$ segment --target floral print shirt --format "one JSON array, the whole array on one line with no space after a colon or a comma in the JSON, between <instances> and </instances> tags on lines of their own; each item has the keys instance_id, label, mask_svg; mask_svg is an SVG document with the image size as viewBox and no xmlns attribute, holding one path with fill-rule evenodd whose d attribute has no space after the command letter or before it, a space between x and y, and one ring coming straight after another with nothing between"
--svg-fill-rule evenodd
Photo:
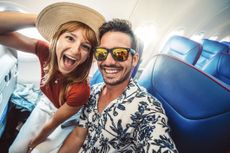
<instances>
[{"instance_id":1,"label":"floral print shirt","mask_svg":"<svg viewBox=\"0 0 230 153\"><path fill-rule=\"evenodd\" d=\"M155 98L146 92L144 88L139 86L135 81L131 79L128 86L121 96L116 99L109 104L100 115L97 109L100 92L101 92L105 83L98 84L92 87L91 91L91 95L88 104L82 109L82 113L80 119L79 126L83 127L88 128L88 134L84 143L80 151L84 153L114 153L112 152L121 153L178 153L178 152L173 141L169 135L169 127L167 124L167 118L161 105L159 101Z\"/></svg>"}]
</instances>

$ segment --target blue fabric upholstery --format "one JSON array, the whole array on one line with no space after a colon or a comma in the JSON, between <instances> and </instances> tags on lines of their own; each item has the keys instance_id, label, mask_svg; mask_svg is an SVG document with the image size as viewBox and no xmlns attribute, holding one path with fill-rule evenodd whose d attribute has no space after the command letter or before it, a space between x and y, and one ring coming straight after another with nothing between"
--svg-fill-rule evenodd
<instances>
[{"instance_id":1,"label":"blue fabric upholstery","mask_svg":"<svg viewBox=\"0 0 230 153\"><path fill-rule=\"evenodd\" d=\"M159 99L162 103L168 117L172 136L180 153L226 153L230 148L230 87L226 86L210 75L204 73L198 69L174 57L166 55L156 55L149 63L142 73L139 79L139 83L143 86L153 95Z\"/></svg>"},{"instance_id":2,"label":"blue fabric upholstery","mask_svg":"<svg viewBox=\"0 0 230 153\"><path fill-rule=\"evenodd\" d=\"M103 82L103 78L101 72L100 73L99 69L97 69L90 81L90 84L91 86L97 83Z\"/></svg>"},{"instance_id":3,"label":"blue fabric upholstery","mask_svg":"<svg viewBox=\"0 0 230 153\"><path fill-rule=\"evenodd\" d=\"M230 47L230 42L226 41L224 41L220 42Z\"/></svg>"},{"instance_id":4,"label":"blue fabric upholstery","mask_svg":"<svg viewBox=\"0 0 230 153\"><path fill-rule=\"evenodd\" d=\"M224 53L219 53L219 54L215 56L215 57L211 59L209 63L206 64L202 70L207 73L212 75L225 83L229 85L230 85L230 54Z\"/></svg>"},{"instance_id":5,"label":"blue fabric upholstery","mask_svg":"<svg viewBox=\"0 0 230 153\"><path fill-rule=\"evenodd\" d=\"M197 61L200 55L202 50L202 46L198 43L185 37L179 36L173 36L165 43L167 44L163 47L162 52L176 57L190 64L192 64L194 65Z\"/></svg>"},{"instance_id":6,"label":"blue fabric upholstery","mask_svg":"<svg viewBox=\"0 0 230 153\"><path fill-rule=\"evenodd\" d=\"M227 45L229 47L229 51L228 51L230 54L230 42L226 41L222 41L221 43Z\"/></svg>"},{"instance_id":7,"label":"blue fabric upholstery","mask_svg":"<svg viewBox=\"0 0 230 153\"><path fill-rule=\"evenodd\" d=\"M144 47L144 43L139 39L138 38L137 51L139 55L139 60L137 65L136 66L133 70L132 75L132 77L133 79L136 75L140 65L142 58L141 60L142 56L142 55Z\"/></svg>"},{"instance_id":8,"label":"blue fabric upholstery","mask_svg":"<svg viewBox=\"0 0 230 153\"><path fill-rule=\"evenodd\" d=\"M222 43L216 41L205 39L204 39L202 43L203 47L203 48L202 52L195 66L200 69L204 68L203 67L209 60L210 59L216 55L221 52L223 52L227 53L229 49L230 48L226 45Z\"/></svg>"}]
</instances>

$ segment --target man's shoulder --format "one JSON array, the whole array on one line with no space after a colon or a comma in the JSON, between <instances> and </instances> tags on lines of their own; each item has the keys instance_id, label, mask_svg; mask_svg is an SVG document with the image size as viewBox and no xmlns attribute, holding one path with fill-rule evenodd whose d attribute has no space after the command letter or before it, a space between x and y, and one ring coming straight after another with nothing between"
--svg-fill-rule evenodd
<instances>
[{"instance_id":1,"label":"man's shoulder","mask_svg":"<svg viewBox=\"0 0 230 153\"><path fill-rule=\"evenodd\" d=\"M134 83L137 88L135 96L135 99L139 99L139 101L143 101L153 103L158 105L159 102L160 104L160 101L155 97L147 91L147 89L140 85L136 82L134 80Z\"/></svg>"},{"instance_id":2,"label":"man's shoulder","mask_svg":"<svg viewBox=\"0 0 230 153\"><path fill-rule=\"evenodd\" d=\"M104 83L102 82L100 83L95 84L90 87L91 93L91 94L95 94L95 92L97 92L101 90L104 85Z\"/></svg>"}]
</instances>

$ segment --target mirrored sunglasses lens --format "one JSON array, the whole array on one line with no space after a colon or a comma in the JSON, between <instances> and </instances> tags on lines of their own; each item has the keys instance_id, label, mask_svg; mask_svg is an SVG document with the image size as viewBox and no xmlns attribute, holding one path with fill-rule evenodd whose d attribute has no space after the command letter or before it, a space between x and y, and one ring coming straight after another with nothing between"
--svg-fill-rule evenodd
<instances>
[{"instance_id":1,"label":"mirrored sunglasses lens","mask_svg":"<svg viewBox=\"0 0 230 153\"><path fill-rule=\"evenodd\" d=\"M106 49L102 48L97 48L95 53L95 57L98 61L102 61L106 59L108 54L108 51Z\"/></svg>"},{"instance_id":2,"label":"mirrored sunglasses lens","mask_svg":"<svg viewBox=\"0 0 230 153\"><path fill-rule=\"evenodd\" d=\"M115 48L117 49L113 49L113 56L115 60L119 61L123 61L127 60L128 56L128 52L129 53L127 49L123 48Z\"/></svg>"}]
</instances>

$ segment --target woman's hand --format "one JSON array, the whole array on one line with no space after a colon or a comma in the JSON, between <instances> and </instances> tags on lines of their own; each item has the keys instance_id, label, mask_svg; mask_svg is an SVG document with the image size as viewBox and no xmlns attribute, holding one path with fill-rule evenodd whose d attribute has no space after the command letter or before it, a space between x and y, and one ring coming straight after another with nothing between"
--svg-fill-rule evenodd
<instances>
[{"instance_id":1,"label":"woman's hand","mask_svg":"<svg viewBox=\"0 0 230 153\"><path fill-rule=\"evenodd\" d=\"M32 146L31 142L28 146L28 148L27 153L31 153L32 151L35 147L36 146Z\"/></svg>"},{"instance_id":2,"label":"woman's hand","mask_svg":"<svg viewBox=\"0 0 230 153\"><path fill-rule=\"evenodd\" d=\"M34 142L35 141L31 140L28 146L28 148L27 153L31 153L33 149L37 146Z\"/></svg>"}]
</instances>

